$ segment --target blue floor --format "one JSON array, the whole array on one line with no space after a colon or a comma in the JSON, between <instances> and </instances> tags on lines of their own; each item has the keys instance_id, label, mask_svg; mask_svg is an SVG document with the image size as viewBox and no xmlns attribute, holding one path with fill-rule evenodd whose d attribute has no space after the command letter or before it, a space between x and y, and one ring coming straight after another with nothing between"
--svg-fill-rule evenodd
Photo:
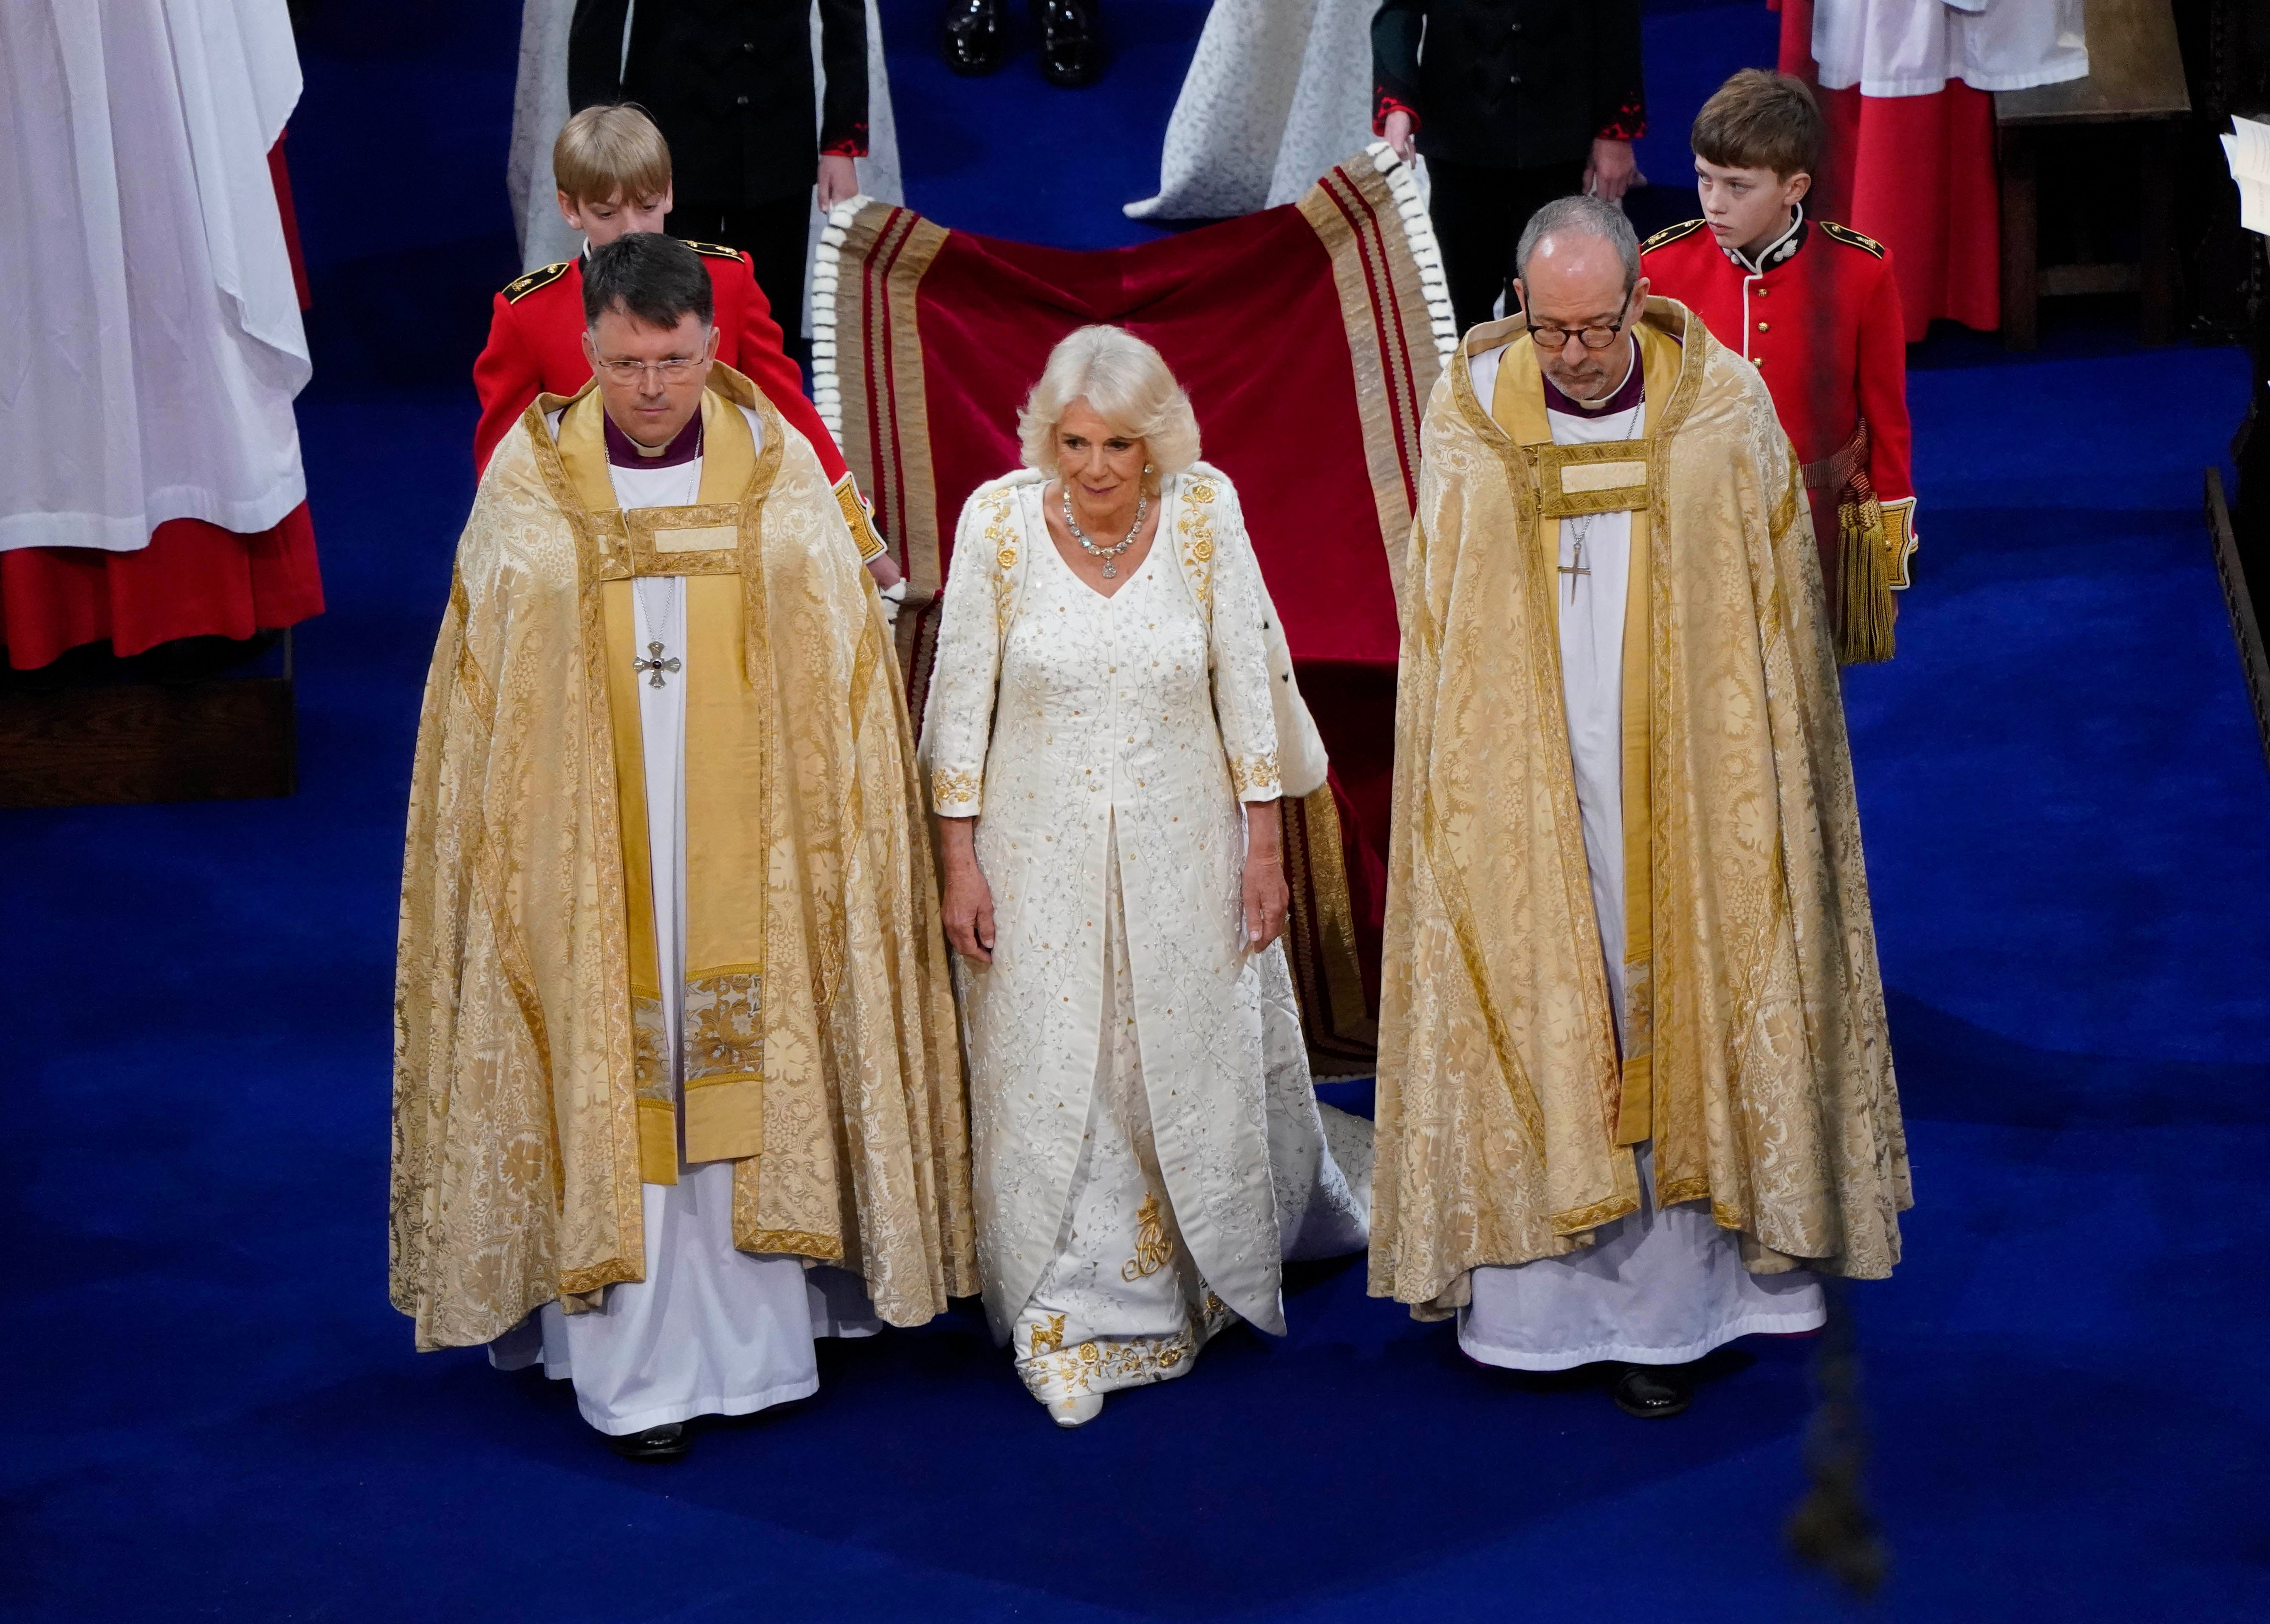
<instances>
[{"instance_id":1,"label":"blue floor","mask_svg":"<svg viewBox=\"0 0 2270 1624\"><path fill-rule=\"evenodd\" d=\"M2024 360L1959 332L1935 337L1912 374L1924 548L1895 664L1852 673L1847 690L1918 1197L1899 1277L1855 1292L1876 1448L1868 1486L1895 1554L1890 1586L1863 1613L1782 1556L1778 1527L1799 1493L1810 1344L1769 1341L1725 1354L1687 1419L1648 1428L1574 1380L1519 1381L1467 1364L1449 1335L1363 1296L1361 1264L1300 1270L1281 1344L1234 1332L1183 1383L1122 1398L1078 1435L1050 1427L969 1316L824 1352L817 1398L709 1435L681 1468L634 1468L597 1448L558 1387L491 1373L476 1353L416 1356L382 1290L392 911L416 698L470 485L471 402L449 323L478 325L482 255L511 256L499 175L516 7L419 4L313 27L294 158L323 315L302 424L332 612L300 635L303 791L288 802L0 813L0 986L7 990L0 1208L21 1259L5 1367L23 1405L0 1461L0 1617L30 1620L2253 1620L2270 1616L2270 1511L2264 1507L2270 1239L2257 1180L2270 1152L2270 793L2198 517L2200 467L2220 456L2245 398L2235 352L2133 349L2110 324L2068 321ZM890 4L912 202L947 223L1071 244L1140 240L1116 205L1152 189L1158 134L1202 8L1124 4L1130 47L1094 99L1048 91L1026 56L990 84L932 72L923 10ZM1747 7L1663 7L1650 20L1658 126L1673 136L1740 41L1771 42L1771 19ZM404 194L359 143L384 96L412 161L460 150L493 167Z\"/></svg>"}]
</instances>

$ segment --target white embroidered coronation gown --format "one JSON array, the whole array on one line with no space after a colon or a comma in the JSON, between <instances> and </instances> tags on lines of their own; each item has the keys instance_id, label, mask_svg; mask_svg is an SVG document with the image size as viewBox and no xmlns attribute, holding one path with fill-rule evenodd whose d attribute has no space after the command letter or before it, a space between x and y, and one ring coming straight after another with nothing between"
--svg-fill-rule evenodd
<instances>
[{"instance_id":1,"label":"white embroidered coronation gown","mask_svg":"<svg viewBox=\"0 0 2270 1624\"><path fill-rule=\"evenodd\" d=\"M1027 471L980 488L964 508L947 585L923 749L938 813L979 817L976 852L992 894L997 932L990 965L958 960L968 1050L979 1250L988 1318L1042 1402L1176 1377L1233 1314L1280 1335L1280 1258L1361 1249L1369 1223L1369 1124L1339 1120L1329 1146L1309 1084L1281 946L1249 954L1243 920L1243 807L1280 794L1264 632L1270 607L1228 480L1203 464L1164 482L1157 540L1109 599L1074 575L1048 538L1042 475Z\"/></svg>"}]
</instances>

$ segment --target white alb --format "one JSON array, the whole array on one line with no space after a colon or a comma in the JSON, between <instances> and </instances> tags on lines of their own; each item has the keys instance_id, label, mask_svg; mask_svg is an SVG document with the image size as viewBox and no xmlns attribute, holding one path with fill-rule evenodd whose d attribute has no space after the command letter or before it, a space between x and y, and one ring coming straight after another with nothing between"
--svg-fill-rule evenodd
<instances>
[{"instance_id":1,"label":"white alb","mask_svg":"<svg viewBox=\"0 0 2270 1624\"><path fill-rule=\"evenodd\" d=\"M12 150L0 168L0 425L10 450L0 461L0 547L71 546L120 552L144 548L159 523L189 517L247 534L273 528L307 496L292 400L311 374L308 349L269 156L300 94L301 79L286 0L12 0L0 7L0 108Z\"/></svg>"}]
</instances>

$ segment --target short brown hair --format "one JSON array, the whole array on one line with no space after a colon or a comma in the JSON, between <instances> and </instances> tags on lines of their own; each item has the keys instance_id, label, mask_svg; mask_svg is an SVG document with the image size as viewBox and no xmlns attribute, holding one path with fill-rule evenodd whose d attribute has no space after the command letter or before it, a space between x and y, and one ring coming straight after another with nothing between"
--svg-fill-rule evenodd
<instances>
[{"instance_id":1,"label":"short brown hair","mask_svg":"<svg viewBox=\"0 0 2270 1624\"><path fill-rule=\"evenodd\" d=\"M595 327L600 316L612 308L642 325L665 330L674 328L690 313L706 328L715 322L714 286L701 256L679 240L657 233L631 233L590 252L582 271L582 295L588 327Z\"/></svg>"},{"instance_id":2,"label":"short brown hair","mask_svg":"<svg viewBox=\"0 0 2270 1624\"><path fill-rule=\"evenodd\" d=\"M1810 88L1796 77L1761 69L1744 69L1732 75L1704 104L1692 127L1690 144L1695 152L1710 163L1728 168L1767 169L1784 182L1799 174L1816 174L1823 144L1824 122Z\"/></svg>"},{"instance_id":3,"label":"short brown hair","mask_svg":"<svg viewBox=\"0 0 2270 1624\"><path fill-rule=\"evenodd\" d=\"M649 115L635 104L589 107L574 115L561 129L553 147L553 164L557 189L576 204L605 204L619 197L627 204L659 198L671 185L671 162L668 145Z\"/></svg>"}]
</instances>

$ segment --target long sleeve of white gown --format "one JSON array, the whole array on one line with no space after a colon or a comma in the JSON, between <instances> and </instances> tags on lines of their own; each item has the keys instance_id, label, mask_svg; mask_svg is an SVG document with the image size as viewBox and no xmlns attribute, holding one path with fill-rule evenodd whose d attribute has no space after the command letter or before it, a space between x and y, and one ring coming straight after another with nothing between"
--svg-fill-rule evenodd
<instances>
[{"instance_id":1,"label":"long sleeve of white gown","mask_svg":"<svg viewBox=\"0 0 2270 1624\"><path fill-rule=\"evenodd\" d=\"M967 501L959 523L946 587L931 683L925 711L921 753L928 778L933 812L946 817L977 817L982 812L983 782L998 686L1004 604L996 604L996 581L1008 571L998 560L1000 552L1023 545L1013 513L1014 492L1003 481L979 487Z\"/></svg>"},{"instance_id":2,"label":"long sleeve of white gown","mask_svg":"<svg viewBox=\"0 0 2270 1624\"><path fill-rule=\"evenodd\" d=\"M1217 720L1236 793L1243 802L1261 802L1280 798L1280 776L1265 625L1267 600L1235 488L1227 478L1205 474L1219 486L1210 538L1213 556L1212 679ZM1200 544L1200 533L1186 532L1176 538L1187 550Z\"/></svg>"}]
</instances>

